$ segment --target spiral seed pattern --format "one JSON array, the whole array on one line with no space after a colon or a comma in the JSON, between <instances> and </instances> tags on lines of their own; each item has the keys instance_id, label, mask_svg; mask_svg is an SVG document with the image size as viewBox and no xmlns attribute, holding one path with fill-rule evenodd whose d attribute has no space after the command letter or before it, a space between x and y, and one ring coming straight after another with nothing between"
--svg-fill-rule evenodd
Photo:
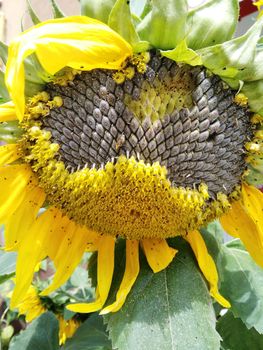
<instances>
[{"instance_id":1,"label":"spiral seed pattern","mask_svg":"<svg viewBox=\"0 0 263 350\"><path fill-rule=\"evenodd\" d=\"M148 163L158 162L167 168L169 179L173 185L193 188L203 182L207 184L211 196L215 197L218 192L229 194L240 181L241 176L246 166L243 146L251 135L251 130L248 111L234 102L235 92L226 86L219 77L207 73L204 68L177 65L174 61L153 53L144 74L136 73L131 80L127 79L121 84L117 84L112 77L113 71L97 70L81 73L66 87L49 83L47 90L52 97L61 96L63 100L63 106L52 110L49 115L42 119L43 127L51 132L53 141L60 145L60 157L73 172L85 166L100 168L110 161L115 161L120 155L133 156Z\"/></svg>"}]
</instances>

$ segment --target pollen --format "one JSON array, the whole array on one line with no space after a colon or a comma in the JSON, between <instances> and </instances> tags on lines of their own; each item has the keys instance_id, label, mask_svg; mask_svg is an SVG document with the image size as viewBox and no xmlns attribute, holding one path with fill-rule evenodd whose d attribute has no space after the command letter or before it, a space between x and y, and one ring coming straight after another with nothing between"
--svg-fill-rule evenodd
<instances>
[{"instance_id":1,"label":"pollen","mask_svg":"<svg viewBox=\"0 0 263 350\"><path fill-rule=\"evenodd\" d=\"M247 96L244 95L246 94L240 93L239 93L235 96L234 101L241 106L245 106L243 107L247 106L248 102L248 100Z\"/></svg>"},{"instance_id":2,"label":"pollen","mask_svg":"<svg viewBox=\"0 0 263 350\"><path fill-rule=\"evenodd\" d=\"M122 72L115 72L113 75L113 77L114 81L118 84L122 84L125 80L125 74Z\"/></svg>"},{"instance_id":3,"label":"pollen","mask_svg":"<svg viewBox=\"0 0 263 350\"><path fill-rule=\"evenodd\" d=\"M247 142L245 146L246 148L249 152L259 154L261 151L261 145L259 143L255 142Z\"/></svg>"},{"instance_id":4,"label":"pollen","mask_svg":"<svg viewBox=\"0 0 263 350\"><path fill-rule=\"evenodd\" d=\"M54 83L62 86L66 86L72 81L75 79L76 75L80 74L81 71L67 67L57 73L53 79L53 81Z\"/></svg>"},{"instance_id":5,"label":"pollen","mask_svg":"<svg viewBox=\"0 0 263 350\"><path fill-rule=\"evenodd\" d=\"M26 106L25 115L26 120L27 119L36 119L40 117L41 116L47 116L50 112L50 110L56 107L61 107L63 103L63 99L59 96L55 96L51 99L49 94L45 91L39 93L31 98L30 97Z\"/></svg>"},{"instance_id":6,"label":"pollen","mask_svg":"<svg viewBox=\"0 0 263 350\"><path fill-rule=\"evenodd\" d=\"M263 117L261 115L257 114L253 114L253 115L250 120L252 124L263 124Z\"/></svg>"}]
</instances>

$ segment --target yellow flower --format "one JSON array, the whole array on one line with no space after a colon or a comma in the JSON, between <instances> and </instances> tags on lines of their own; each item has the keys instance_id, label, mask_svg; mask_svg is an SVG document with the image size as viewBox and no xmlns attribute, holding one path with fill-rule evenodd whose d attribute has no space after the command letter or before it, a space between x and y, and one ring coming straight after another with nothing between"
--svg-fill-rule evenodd
<instances>
[{"instance_id":1,"label":"yellow flower","mask_svg":"<svg viewBox=\"0 0 263 350\"><path fill-rule=\"evenodd\" d=\"M25 297L17 306L20 315L25 315L26 322L31 322L42 314L48 310L43 304L40 297L38 292L35 287L31 285L26 293ZM58 320L59 324L59 344L61 345L65 343L67 339L72 337L80 324L76 319L65 320L62 315L58 314L56 316Z\"/></svg>"},{"instance_id":2,"label":"yellow flower","mask_svg":"<svg viewBox=\"0 0 263 350\"><path fill-rule=\"evenodd\" d=\"M256 155L262 154L262 143L255 137L247 104L247 98L243 93L241 105L234 101L235 93L218 77L210 73L203 67L194 68L185 64L178 65L172 59L163 57L158 51L133 53L131 45L105 24L87 17L76 16L44 22L26 31L11 43L6 68L6 84L13 102L0 106L0 120L4 122L17 118L23 133L14 144L4 145L0 150L0 220L5 226L6 250L18 251L15 291L10 306L15 307L23 301L32 280L36 265L47 256L54 262L56 272L52 283L40 295L47 295L66 282L80 261L85 251L98 252L96 300L90 303L68 305L68 309L77 312L116 312L121 308L139 273L139 247L143 251L152 270L156 273L166 268L176 255L177 250L168 245L166 238L182 236L191 246L201 270L210 285L210 294L225 307L231 306L218 291L218 273L198 229L219 217L228 233L241 238L257 263L263 266L262 214L263 204L261 192L243 180L246 168L245 145L250 138L258 145ZM114 244L118 238L126 239L126 261L125 272L114 303L103 308L110 290L114 269ZM25 61L33 55L48 75L48 83L38 92L25 96ZM71 335L77 325L62 323L61 342L65 342L65 334ZM184 61L194 53L184 49L175 56L183 55ZM45 202L46 208L44 213L37 215ZM254 151L247 150L248 156L253 158Z\"/></svg>"},{"instance_id":3,"label":"yellow flower","mask_svg":"<svg viewBox=\"0 0 263 350\"><path fill-rule=\"evenodd\" d=\"M35 287L31 285L27 291L25 296L23 300L17 305L18 311L19 309L19 314L25 315L26 317L26 322L30 322L32 321L43 313L47 311L45 307L43 305L40 299L37 291Z\"/></svg>"},{"instance_id":4,"label":"yellow flower","mask_svg":"<svg viewBox=\"0 0 263 350\"><path fill-rule=\"evenodd\" d=\"M62 345L66 342L67 339L72 337L78 328L80 324L75 320L74 319L66 320L61 316L58 316L59 326L59 344Z\"/></svg>"}]
</instances>

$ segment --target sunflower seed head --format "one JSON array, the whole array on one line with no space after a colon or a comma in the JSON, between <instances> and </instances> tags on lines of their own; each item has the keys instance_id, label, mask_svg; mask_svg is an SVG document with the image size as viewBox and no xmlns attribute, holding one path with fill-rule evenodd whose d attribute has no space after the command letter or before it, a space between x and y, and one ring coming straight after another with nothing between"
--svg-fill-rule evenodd
<instances>
[{"instance_id":1,"label":"sunflower seed head","mask_svg":"<svg viewBox=\"0 0 263 350\"><path fill-rule=\"evenodd\" d=\"M132 79L127 79L119 85L113 80L113 71L95 70L78 74L70 86L64 86L49 84L47 90L52 97L59 95L63 100L63 106L51 110L50 115L42 118L44 128L51 132L53 141L60 145L60 155L66 166L76 171L84 167L99 168L122 155L141 159L150 164L158 162L167 168L168 177L173 185L194 188L202 182L206 183L213 198L219 192L227 194L231 193L240 180L246 166L244 151L244 145L252 133L249 120L250 114L247 109L234 102L235 92L225 86L223 82L215 75L207 74L204 68L195 68L185 65L181 67L171 60L152 52L145 74L136 73Z\"/></svg>"}]
</instances>

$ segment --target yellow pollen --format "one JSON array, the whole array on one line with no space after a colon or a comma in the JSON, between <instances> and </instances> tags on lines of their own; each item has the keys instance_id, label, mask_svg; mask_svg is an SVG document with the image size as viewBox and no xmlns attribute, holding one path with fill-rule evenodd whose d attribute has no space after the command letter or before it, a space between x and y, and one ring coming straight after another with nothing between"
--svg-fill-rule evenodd
<instances>
[{"instance_id":1,"label":"yellow pollen","mask_svg":"<svg viewBox=\"0 0 263 350\"><path fill-rule=\"evenodd\" d=\"M236 103L241 106L245 106L243 107L247 106L248 102L248 98L244 95L246 94L241 93L238 93L235 97L234 99L235 103Z\"/></svg>"},{"instance_id":2,"label":"yellow pollen","mask_svg":"<svg viewBox=\"0 0 263 350\"><path fill-rule=\"evenodd\" d=\"M125 76L129 79L132 79L134 77L135 71L134 67L130 67L132 66L128 67L125 69L124 68L124 72Z\"/></svg>"},{"instance_id":3,"label":"yellow pollen","mask_svg":"<svg viewBox=\"0 0 263 350\"><path fill-rule=\"evenodd\" d=\"M254 114L250 120L252 124L263 124L263 118L262 116L258 114Z\"/></svg>"},{"instance_id":4,"label":"yellow pollen","mask_svg":"<svg viewBox=\"0 0 263 350\"><path fill-rule=\"evenodd\" d=\"M59 96L55 96L52 101L50 101L47 103L48 107L52 109L53 108L57 108L62 106L63 104L63 99Z\"/></svg>"},{"instance_id":5,"label":"yellow pollen","mask_svg":"<svg viewBox=\"0 0 263 350\"><path fill-rule=\"evenodd\" d=\"M112 76L112 77L117 84L122 84L125 80L125 74L123 73L124 72L119 71L115 72Z\"/></svg>"},{"instance_id":6,"label":"yellow pollen","mask_svg":"<svg viewBox=\"0 0 263 350\"><path fill-rule=\"evenodd\" d=\"M60 71L62 72L57 73L55 77L53 78L52 82L61 86L67 86L70 81L73 81L76 75L81 73L81 71L67 67Z\"/></svg>"},{"instance_id":7,"label":"yellow pollen","mask_svg":"<svg viewBox=\"0 0 263 350\"><path fill-rule=\"evenodd\" d=\"M261 149L261 147L259 143L253 142L249 142L245 144L245 147L249 152L254 153L258 153L256 154L260 153Z\"/></svg>"},{"instance_id":8,"label":"yellow pollen","mask_svg":"<svg viewBox=\"0 0 263 350\"><path fill-rule=\"evenodd\" d=\"M150 54L147 52L139 54L135 54L131 57L126 60L120 70L117 71L113 73L112 77L117 84L121 84L125 81L126 77L127 79L131 79L134 77L135 71L136 71L142 74L146 72L147 66L148 61L149 62L150 58Z\"/></svg>"},{"instance_id":9,"label":"yellow pollen","mask_svg":"<svg viewBox=\"0 0 263 350\"><path fill-rule=\"evenodd\" d=\"M25 118L28 119L36 119L40 117L41 116L47 116L50 112L51 109L62 106L63 102L62 98L59 96L55 96L51 101L50 99L50 95L46 92L41 92L29 99L25 109Z\"/></svg>"}]
</instances>

